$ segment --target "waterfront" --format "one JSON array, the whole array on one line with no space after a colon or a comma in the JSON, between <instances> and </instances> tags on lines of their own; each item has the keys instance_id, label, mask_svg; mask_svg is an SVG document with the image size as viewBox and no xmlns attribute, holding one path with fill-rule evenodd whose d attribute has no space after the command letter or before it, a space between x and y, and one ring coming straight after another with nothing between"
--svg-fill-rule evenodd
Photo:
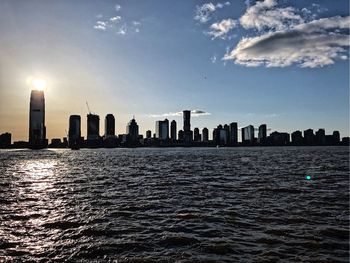
<instances>
[{"instance_id":1,"label":"waterfront","mask_svg":"<svg viewBox=\"0 0 350 263\"><path fill-rule=\"evenodd\" d=\"M48 261L86 261L151 262L155 261L182 262L206 261L249 262L349 262L349 147L246 147L242 148L175 148L103 149L72 151L64 149L35 151L25 150L0 150L0 259L11 261Z\"/></svg>"}]
</instances>

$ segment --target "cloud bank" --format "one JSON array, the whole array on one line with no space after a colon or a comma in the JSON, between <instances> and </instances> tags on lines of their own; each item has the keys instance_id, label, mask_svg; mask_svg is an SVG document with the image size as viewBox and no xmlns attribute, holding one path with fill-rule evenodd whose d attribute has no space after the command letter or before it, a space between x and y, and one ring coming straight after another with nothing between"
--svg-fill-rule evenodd
<instances>
[{"instance_id":1,"label":"cloud bank","mask_svg":"<svg viewBox=\"0 0 350 263\"><path fill-rule=\"evenodd\" d=\"M172 112L160 114L149 114L148 117L157 118L177 117L184 115L183 114L183 112L181 111L178 112ZM191 116L196 117L202 116L206 116L211 115L210 113L200 110L191 110Z\"/></svg>"},{"instance_id":2,"label":"cloud bank","mask_svg":"<svg viewBox=\"0 0 350 263\"><path fill-rule=\"evenodd\" d=\"M318 15L326 10L317 4L313 4L300 10L290 6L286 6L280 7L278 0L264 0L258 1L251 5L247 0L247 7L242 16L236 19L228 18L220 20L211 24L205 34L211 36L212 40L217 39L225 40L230 38L226 36L235 28L239 28L246 31L246 36L242 37L234 47L228 50L222 59L226 64L226 61L232 61L236 64L249 67L255 67L259 66L270 67L285 67L293 65L303 68L311 68L322 67L333 64L338 60L347 60L349 49L349 35L350 21L349 16L344 17L338 16L318 19ZM203 23L207 23L212 18L211 14L225 5L206 3L201 6L197 6L195 19Z\"/></svg>"},{"instance_id":3,"label":"cloud bank","mask_svg":"<svg viewBox=\"0 0 350 263\"><path fill-rule=\"evenodd\" d=\"M277 0L266 0L264 1L258 2L254 5L248 7L246 11L243 15L239 20L243 28L248 29L252 28L256 29L260 31L266 29L281 30L286 28L294 24L301 23L305 21L300 15L296 14L296 11L293 7L277 8Z\"/></svg>"},{"instance_id":4,"label":"cloud bank","mask_svg":"<svg viewBox=\"0 0 350 263\"><path fill-rule=\"evenodd\" d=\"M242 38L234 49L224 56L223 60L232 60L237 64L252 67L260 66L273 67L284 67L289 66L295 63L301 67L308 67L313 68L333 64L336 59L347 59L349 40L349 36L347 30L350 26L350 17L338 17L326 18L312 21L308 23L304 23L279 31L265 33L259 36L255 37Z\"/></svg>"}]
</instances>

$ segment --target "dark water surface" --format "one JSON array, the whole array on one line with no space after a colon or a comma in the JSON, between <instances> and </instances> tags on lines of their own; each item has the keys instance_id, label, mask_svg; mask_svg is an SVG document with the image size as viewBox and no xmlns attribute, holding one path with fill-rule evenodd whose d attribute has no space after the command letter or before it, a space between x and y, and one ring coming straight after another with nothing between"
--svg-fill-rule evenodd
<instances>
[{"instance_id":1,"label":"dark water surface","mask_svg":"<svg viewBox=\"0 0 350 263\"><path fill-rule=\"evenodd\" d=\"M129 262L337 262L349 262L349 149L345 147L288 147L258 148L240 148L142 149L54 150L33 151L25 150L0 150L0 261L10 261ZM306 180L306 175L311 175L311 180Z\"/></svg>"}]
</instances>

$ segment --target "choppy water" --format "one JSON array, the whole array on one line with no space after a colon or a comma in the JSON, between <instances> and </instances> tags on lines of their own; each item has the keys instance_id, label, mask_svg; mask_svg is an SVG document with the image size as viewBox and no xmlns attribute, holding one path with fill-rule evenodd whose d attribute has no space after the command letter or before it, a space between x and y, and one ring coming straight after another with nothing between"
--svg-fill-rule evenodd
<instances>
[{"instance_id":1,"label":"choppy water","mask_svg":"<svg viewBox=\"0 0 350 263\"><path fill-rule=\"evenodd\" d=\"M61 261L106 262L110 261L127 262L281 262L349 262L349 149L345 147L275 147L271 148L193 149L106 149L71 151L67 150L52 150L36 151L22 150L0 151L0 261ZM311 175L311 180L306 180L306 175Z\"/></svg>"}]
</instances>

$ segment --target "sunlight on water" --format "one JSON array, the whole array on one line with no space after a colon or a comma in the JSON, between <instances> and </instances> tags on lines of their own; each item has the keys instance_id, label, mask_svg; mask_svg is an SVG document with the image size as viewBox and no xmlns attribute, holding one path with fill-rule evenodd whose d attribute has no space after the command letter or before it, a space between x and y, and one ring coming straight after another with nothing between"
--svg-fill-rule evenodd
<instances>
[{"instance_id":1,"label":"sunlight on water","mask_svg":"<svg viewBox=\"0 0 350 263\"><path fill-rule=\"evenodd\" d=\"M241 262L243 257L246 262L325 262L348 262L349 240L349 152L347 148L258 148L213 149L104 149L73 151L66 150L28 151L0 151L0 259L10 262L115 262L198 262L204 259L213 262Z\"/></svg>"}]
</instances>

